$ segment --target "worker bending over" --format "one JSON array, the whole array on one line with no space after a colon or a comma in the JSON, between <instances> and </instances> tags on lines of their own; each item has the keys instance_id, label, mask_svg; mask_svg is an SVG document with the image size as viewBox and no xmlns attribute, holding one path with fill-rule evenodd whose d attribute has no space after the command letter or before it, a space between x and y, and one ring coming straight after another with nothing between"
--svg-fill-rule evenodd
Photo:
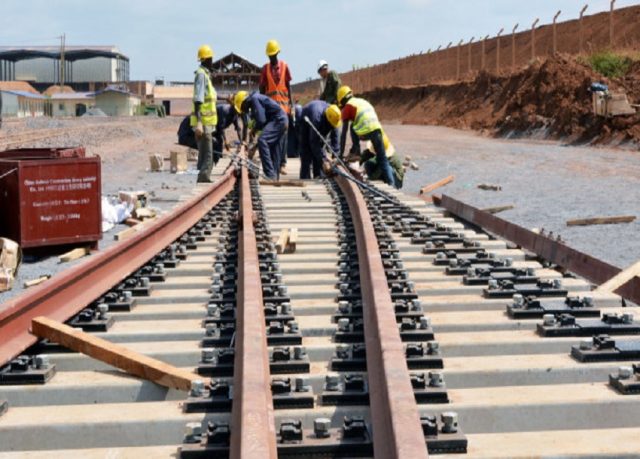
<instances>
[{"instance_id":1,"label":"worker bending over","mask_svg":"<svg viewBox=\"0 0 640 459\"><path fill-rule=\"evenodd\" d=\"M213 52L210 46L204 45L198 49L198 58L200 65L195 73L193 100L190 124L194 131L198 148L198 174L197 183L211 183L210 175L213 165L213 136L217 123L217 115L216 106L217 94L212 84L210 72L213 64Z\"/></svg>"},{"instance_id":2,"label":"worker bending over","mask_svg":"<svg viewBox=\"0 0 640 459\"><path fill-rule=\"evenodd\" d=\"M302 109L301 116L299 120L301 127L301 133L300 137L301 145L301 160L300 179L310 179L313 171L313 178L318 178L322 176L322 165L325 158L324 151L325 144L319 135L326 139L328 136L328 141L335 154L339 151L339 139L338 128L341 123L341 113L339 108L335 105L329 105L327 102L316 100L305 105ZM310 122L313 126L309 125Z\"/></svg>"},{"instance_id":3,"label":"worker bending over","mask_svg":"<svg viewBox=\"0 0 640 459\"><path fill-rule=\"evenodd\" d=\"M388 162L393 172L394 180L394 186L399 189L402 187L404 176L404 170L402 162L394 147L383 130L383 141ZM366 149L362 152L358 161L361 164L370 180L380 180L382 176L382 170L378 162L376 154L371 141L367 141L366 145Z\"/></svg>"},{"instance_id":4,"label":"worker bending over","mask_svg":"<svg viewBox=\"0 0 640 459\"><path fill-rule=\"evenodd\" d=\"M218 121L214 135L214 162L216 163L222 156L223 150L230 151L230 145L226 137L226 129L233 125L240 143L246 142L247 136L247 118L246 114L239 114L232 105L233 103L233 96L228 99L230 103L216 104ZM240 121L242 121L242 128L240 128Z\"/></svg>"},{"instance_id":5,"label":"worker bending over","mask_svg":"<svg viewBox=\"0 0 640 459\"><path fill-rule=\"evenodd\" d=\"M337 104L337 91L342 86L339 75L333 70L329 70L328 62L324 60L320 60L317 71L321 78L320 83L320 94L319 99L330 104Z\"/></svg>"},{"instance_id":6,"label":"worker bending over","mask_svg":"<svg viewBox=\"0 0 640 459\"><path fill-rule=\"evenodd\" d=\"M292 129L287 134L286 139L291 139L292 149L295 142L295 133L294 129L295 123L295 112L291 110L294 106L290 86L291 79L292 79L289 67L285 61L279 60L279 54L281 50L279 43L275 40L268 40L266 47L266 54L270 61L262 67L259 83L259 92L269 97L277 103L287 115L289 119L288 126ZM287 156L285 153L281 159L281 164L278 165L282 174L286 174L286 162ZM288 153L286 140L284 152ZM295 151L290 154L295 155Z\"/></svg>"},{"instance_id":7,"label":"worker bending over","mask_svg":"<svg viewBox=\"0 0 640 459\"><path fill-rule=\"evenodd\" d=\"M341 116L343 124L340 146L340 157L344 156L347 135L350 131L352 142L351 155L361 155L360 140L367 140L371 141L375 153L378 166L381 172L381 179L388 184L398 188L390 165L386 153L383 138L382 128L374 108L369 102L361 98L354 97L351 89L347 86L341 86L337 94L338 104L341 108Z\"/></svg>"},{"instance_id":8,"label":"worker bending over","mask_svg":"<svg viewBox=\"0 0 640 459\"><path fill-rule=\"evenodd\" d=\"M257 141L260 158L264 175L268 178L274 180L279 179L279 167L284 150L288 123L288 117L282 108L272 99L255 91L250 94L245 91L239 91L234 97L234 107L239 114L248 114L254 121L253 131L261 131Z\"/></svg>"}]
</instances>

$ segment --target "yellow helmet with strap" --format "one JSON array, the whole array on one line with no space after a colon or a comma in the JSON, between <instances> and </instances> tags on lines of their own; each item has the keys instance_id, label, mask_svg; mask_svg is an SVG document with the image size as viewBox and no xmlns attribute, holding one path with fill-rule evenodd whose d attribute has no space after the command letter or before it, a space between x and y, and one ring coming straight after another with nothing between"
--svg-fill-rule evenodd
<instances>
[{"instance_id":1,"label":"yellow helmet with strap","mask_svg":"<svg viewBox=\"0 0 640 459\"><path fill-rule=\"evenodd\" d=\"M279 44L277 40L272 39L267 42L266 49L266 55L269 57L273 56L280 52L281 49Z\"/></svg>"},{"instance_id":2,"label":"yellow helmet with strap","mask_svg":"<svg viewBox=\"0 0 640 459\"><path fill-rule=\"evenodd\" d=\"M208 45L202 45L198 50L198 60L200 61L204 60L208 58L213 58L214 54L212 48Z\"/></svg>"}]
</instances>

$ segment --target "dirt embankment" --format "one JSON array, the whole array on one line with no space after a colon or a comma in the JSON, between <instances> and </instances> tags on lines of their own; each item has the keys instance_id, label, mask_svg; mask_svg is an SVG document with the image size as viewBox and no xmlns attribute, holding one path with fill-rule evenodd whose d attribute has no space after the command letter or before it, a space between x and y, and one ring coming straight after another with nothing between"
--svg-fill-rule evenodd
<instances>
[{"instance_id":1,"label":"dirt embankment","mask_svg":"<svg viewBox=\"0 0 640 459\"><path fill-rule=\"evenodd\" d=\"M603 81L613 90L624 89L632 103L640 103L640 64L636 63L623 79L607 80L587 66L568 56L557 56L541 62L536 62L525 69L509 75L496 75L481 71L473 80L447 85L430 85L407 88L393 87L366 92L363 96L374 104L381 118L409 124L430 124L476 130L497 136L533 136L563 140L572 143L604 143L611 144L634 143L640 146L640 114L606 120L593 114L589 88L592 82Z\"/></svg>"}]
</instances>

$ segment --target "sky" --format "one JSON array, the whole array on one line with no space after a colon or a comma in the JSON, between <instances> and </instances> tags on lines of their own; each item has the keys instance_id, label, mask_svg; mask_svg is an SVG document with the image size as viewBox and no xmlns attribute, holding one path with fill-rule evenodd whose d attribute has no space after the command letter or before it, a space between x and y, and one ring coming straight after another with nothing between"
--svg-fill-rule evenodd
<instances>
[{"instance_id":1,"label":"sky","mask_svg":"<svg viewBox=\"0 0 640 459\"><path fill-rule=\"evenodd\" d=\"M576 18L585 2L590 4L586 14L609 10L609 0L394 0L225 0L112 0L105 2L82 0L2 0L0 19L0 45L58 45L58 36L65 32L67 45L116 45L123 54L130 57L131 80L151 80L162 78L172 81L190 81L195 70L197 49L201 44L210 44L218 58L233 51L259 65L267 61L264 53L266 41L275 37L281 44L281 58L289 63L295 83L316 76L317 61L325 58L336 71L348 71L353 65L366 66L458 42L496 33L503 27L509 31L517 23L525 31L537 16L541 24L550 23L557 9L563 11L558 21ZM640 1L617 0L616 7L638 5Z\"/></svg>"}]
</instances>

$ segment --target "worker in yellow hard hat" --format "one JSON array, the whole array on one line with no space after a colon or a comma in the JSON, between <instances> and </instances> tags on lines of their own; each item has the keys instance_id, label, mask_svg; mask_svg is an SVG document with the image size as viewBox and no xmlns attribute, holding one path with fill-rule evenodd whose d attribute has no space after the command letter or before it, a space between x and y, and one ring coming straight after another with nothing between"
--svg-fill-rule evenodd
<instances>
[{"instance_id":1,"label":"worker in yellow hard hat","mask_svg":"<svg viewBox=\"0 0 640 459\"><path fill-rule=\"evenodd\" d=\"M381 180L382 174L382 170L378 162L374 147L371 141L367 141L365 149L362 152L358 160L370 180ZM383 130L383 140L386 156L394 175L395 187L399 189L402 186L405 173L403 164L393 145L386 134Z\"/></svg>"},{"instance_id":2,"label":"worker in yellow hard hat","mask_svg":"<svg viewBox=\"0 0 640 459\"><path fill-rule=\"evenodd\" d=\"M287 156L295 157L297 155L295 151L288 151L287 145L293 146L296 140L290 137L295 136L294 126L296 121L295 116L294 106L290 84L292 77L289 67L285 61L278 59L281 49L280 44L274 39L267 41L266 52L269 62L263 66L259 81L259 92L271 98L282 108L289 118L289 126L291 129L287 134L287 141L285 145L285 155L281 158L280 173L286 174L286 162Z\"/></svg>"},{"instance_id":3,"label":"worker in yellow hard hat","mask_svg":"<svg viewBox=\"0 0 640 459\"><path fill-rule=\"evenodd\" d=\"M279 170L284 149L288 122L288 116L275 101L268 97L257 92L239 91L234 98L234 108L240 114L248 114L253 121L252 132L261 131L257 141L263 173L268 178L274 180L279 179Z\"/></svg>"},{"instance_id":4,"label":"worker in yellow hard hat","mask_svg":"<svg viewBox=\"0 0 640 459\"><path fill-rule=\"evenodd\" d=\"M341 123L341 113L339 108L335 105L329 105L326 101L315 100L303 106L300 119L301 127L301 133L300 137L301 145L301 162L300 179L310 179L313 172L313 178L318 178L322 176L322 164L326 157L324 153L325 143L320 137L327 138L329 135L329 143L335 154L337 154L339 147L339 137L338 128Z\"/></svg>"},{"instance_id":5,"label":"worker in yellow hard hat","mask_svg":"<svg viewBox=\"0 0 640 459\"><path fill-rule=\"evenodd\" d=\"M350 87L342 86L338 89L337 96L338 104L341 108L341 118L344 124L340 141L340 155L343 156L346 145L346 139L349 132L352 140L351 155L361 156L360 140L370 140L375 153L377 164L380 169L382 181L399 189L399 185L395 180L393 171L389 163L385 148L382 127L374 107L366 100L354 96Z\"/></svg>"},{"instance_id":6,"label":"worker in yellow hard hat","mask_svg":"<svg viewBox=\"0 0 640 459\"><path fill-rule=\"evenodd\" d=\"M197 56L200 65L195 72L193 99L192 109L190 117L190 125L194 130L198 148L198 174L197 183L211 183L210 175L213 165L213 136L217 123L217 112L216 107L217 95L212 83L211 72L213 68L213 59L214 53L209 45L202 45L198 50Z\"/></svg>"}]
</instances>

